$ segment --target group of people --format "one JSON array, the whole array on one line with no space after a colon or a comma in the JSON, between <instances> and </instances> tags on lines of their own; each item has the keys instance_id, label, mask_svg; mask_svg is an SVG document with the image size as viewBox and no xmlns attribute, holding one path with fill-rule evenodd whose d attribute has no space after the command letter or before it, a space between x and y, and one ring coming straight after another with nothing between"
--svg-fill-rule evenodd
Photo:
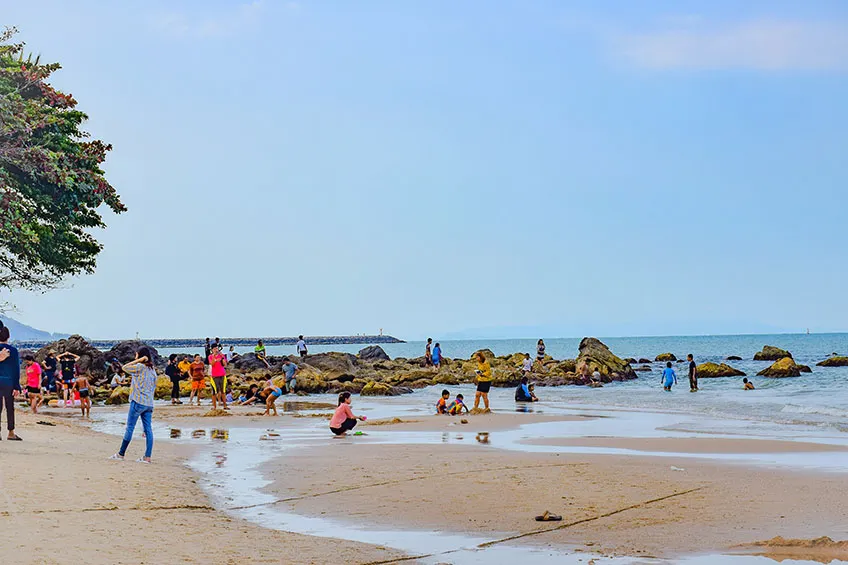
<instances>
[{"instance_id":1,"label":"group of people","mask_svg":"<svg viewBox=\"0 0 848 565\"><path fill-rule=\"evenodd\" d=\"M428 337L426 344L424 362L426 367L432 367L436 372L440 369L442 362L442 354L441 345L437 342L433 347L433 339Z\"/></svg>"}]
</instances>

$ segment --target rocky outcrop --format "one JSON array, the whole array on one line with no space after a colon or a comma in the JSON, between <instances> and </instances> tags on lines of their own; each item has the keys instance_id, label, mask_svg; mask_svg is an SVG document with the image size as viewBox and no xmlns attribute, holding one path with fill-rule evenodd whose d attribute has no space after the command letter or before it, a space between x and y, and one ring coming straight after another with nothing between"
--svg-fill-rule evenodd
<instances>
[{"instance_id":1,"label":"rocky outcrop","mask_svg":"<svg viewBox=\"0 0 848 565\"><path fill-rule=\"evenodd\" d=\"M698 378L712 378L731 377L746 376L746 373L732 367L723 363L719 364L708 362L697 366L696 369Z\"/></svg>"},{"instance_id":2,"label":"rocky outcrop","mask_svg":"<svg viewBox=\"0 0 848 565\"><path fill-rule=\"evenodd\" d=\"M77 364L80 371L91 375L95 384L97 384L105 379L106 371L105 361L106 357L103 352L90 345L81 335L72 335L71 337L54 342L47 345L38 350L36 354L36 359L39 363L43 362L49 351L53 351L58 355L65 352L70 352L80 356L80 358Z\"/></svg>"},{"instance_id":3,"label":"rocky outcrop","mask_svg":"<svg viewBox=\"0 0 848 565\"><path fill-rule=\"evenodd\" d=\"M313 367L322 371L335 371L341 373L351 373L356 371L358 360L356 356L346 353L332 352L311 355L313 354L308 355L304 362Z\"/></svg>"},{"instance_id":4,"label":"rocky outcrop","mask_svg":"<svg viewBox=\"0 0 848 565\"><path fill-rule=\"evenodd\" d=\"M405 387L391 386L384 383L379 383L374 381L370 381L360 390L360 395L365 396L395 396L407 393L411 393L413 390Z\"/></svg>"},{"instance_id":5,"label":"rocky outcrop","mask_svg":"<svg viewBox=\"0 0 848 565\"><path fill-rule=\"evenodd\" d=\"M656 356L655 361L658 362L667 362L669 361L674 362L678 360L675 355L671 353L663 353Z\"/></svg>"},{"instance_id":6,"label":"rocky outcrop","mask_svg":"<svg viewBox=\"0 0 848 565\"><path fill-rule=\"evenodd\" d=\"M800 376L801 370L791 357L785 357L777 361L767 368L757 373L760 376L776 378L795 377Z\"/></svg>"},{"instance_id":7,"label":"rocky outcrop","mask_svg":"<svg viewBox=\"0 0 848 565\"><path fill-rule=\"evenodd\" d=\"M113 390L110 395L108 399L106 400L106 404L114 405L125 404L129 402L130 387L120 387Z\"/></svg>"},{"instance_id":8,"label":"rocky outcrop","mask_svg":"<svg viewBox=\"0 0 848 565\"><path fill-rule=\"evenodd\" d=\"M833 356L816 364L817 366L826 367L843 367L848 366L848 357L844 356Z\"/></svg>"},{"instance_id":9,"label":"rocky outcrop","mask_svg":"<svg viewBox=\"0 0 848 565\"><path fill-rule=\"evenodd\" d=\"M606 382L628 380L638 378L629 363L614 355L604 343L594 337L588 337L581 340L579 347L579 354L576 361L578 366L583 362L587 364L590 374L596 370L601 374L601 381Z\"/></svg>"},{"instance_id":10,"label":"rocky outcrop","mask_svg":"<svg viewBox=\"0 0 848 565\"><path fill-rule=\"evenodd\" d=\"M125 364L135 359L137 351L142 347L148 347L153 357L154 366L163 367L166 363L166 359L161 356L155 348L142 341L136 340L127 340L120 342L111 348L106 354L106 359L110 360L116 357L121 364Z\"/></svg>"},{"instance_id":11,"label":"rocky outcrop","mask_svg":"<svg viewBox=\"0 0 848 565\"><path fill-rule=\"evenodd\" d=\"M254 353L250 352L239 356L229 363L228 367L242 371L249 372L268 370L270 365L271 369L279 370L285 357L266 357L267 365ZM299 359L293 359L294 363L298 364Z\"/></svg>"},{"instance_id":12,"label":"rocky outcrop","mask_svg":"<svg viewBox=\"0 0 848 565\"><path fill-rule=\"evenodd\" d=\"M733 355L726 357L726 360L731 361L741 361L742 359L741 357Z\"/></svg>"},{"instance_id":13,"label":"rocky outcrop","mask_svg":"<svg viewBox=\"0 0 848 565\"><path fill-rule=\"evenodd\" d=\"M485 358L491 363L495 358L494 353L489 349L482 349L477 351L476 351L471 355L470 360L476 361L478 353L482 353Z\"/></svg>"},{"instance_id":14,"label":"rocky outcrop","mask_svg":"<svg viewBox=\"0 0 848 565\"><path fill-rule=\"evenodd\" d=\"M641 364L650 364L652 361L650 359L644 358L639 358L638 363Z\"/></svg>"},{"instance_id":15,"label":"rocky outcrop","mask_svg":"<svg viewBox=\"0 0 848 565\"><path fill-rule=\"evenodd\" d=\"M806 365L797 364L798 370L802 373L812 373L812 371L810 367Z\"/></svg>"},{"instance_id":16,"label":"rocky outcrop","mask_svg":"<svg viewBox=\"0 0 848 565\"><path fill-rule=\"evenodd\" d=\"M358 354L359 359L372 362L381 361L387 361L391 359L380 346L375 345L366 347L360 350Z\"/></svg>"},{"instance_id":17,"label":"rocky outcrop","mask_svg":"<svg viewBox=\"0 0 848 565\"><path fill-rule=\"evenodd\" d=\"M756 361L777 361L786 358L792 358L792 354L785 350L773 346L765 345L761 351L756 353L753 358Z\"/></svg>"},{"instance_id":18,"label":"rocky outcrop","mask_svg":"<svg viewBox=\"0 0 848 565\"><path fill-rule=\"evenodd\" d=\"M652 370L651 366L649 365L643 365L636 367L632 370L639 372L651 372Z\"/></svg>"}]
</instances>

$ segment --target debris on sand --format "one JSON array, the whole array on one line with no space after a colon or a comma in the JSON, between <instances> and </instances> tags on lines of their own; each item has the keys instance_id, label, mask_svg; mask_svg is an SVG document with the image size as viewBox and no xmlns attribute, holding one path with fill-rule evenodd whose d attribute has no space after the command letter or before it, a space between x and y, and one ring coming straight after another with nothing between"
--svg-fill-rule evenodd
<instances>
[{"instance_id":1,"label":"debris on sand","mask_svg":"<svg viewBox=\"0 0 848 565\"><path fill-rule=\"evenodd\" d=\"M229 416L233 415L228 411L221 409L213 409L204 414L203 413L203 417L212 417Z\"/></svg>"}]
</instances>

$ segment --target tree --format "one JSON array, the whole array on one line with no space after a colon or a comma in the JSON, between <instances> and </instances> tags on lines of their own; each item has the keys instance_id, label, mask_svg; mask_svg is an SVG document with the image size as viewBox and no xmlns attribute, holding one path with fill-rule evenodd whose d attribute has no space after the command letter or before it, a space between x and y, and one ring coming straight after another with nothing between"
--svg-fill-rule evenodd
<instances>
[{"instance_id":1,"label":"tree","mask_svg":"<svg viewBox=\"0 0 848 565\"><path fill-rule=\"evenodd\" d=\"M89 134L80 129L88 116L75 108L78 102L70 95L58 91L45 82L60 64L41 64L39 58L24 57L24 44L10 42L17 32L16 28L6 28L0 35L0 288L20 288L32 290L45 290L56 287L66 276L93 272L102 246L91 233L92 229L106 227L98 209L104 204L117 214L126 210L116 191L108 182L101 167L111 146L99 140L89 140Z\"/></svg>"}]
</instances>

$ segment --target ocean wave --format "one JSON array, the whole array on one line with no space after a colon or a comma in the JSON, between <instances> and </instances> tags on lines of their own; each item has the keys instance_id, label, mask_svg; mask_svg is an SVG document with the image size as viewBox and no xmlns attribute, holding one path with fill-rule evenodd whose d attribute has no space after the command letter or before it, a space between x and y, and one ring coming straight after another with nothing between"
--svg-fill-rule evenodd
<instances>
[{"instance_id":1,"label":"ocean wave","mask_svg":"<svg viewBox=\"0 0 848 565\"><path fill-rule=\"evenodd\" d=\"M833 417L844 419L848 418L848 410L839 408L823 406L786 404L781 410L782 413L788 414L819 415Z\"/></svg>"}]
</instances>

